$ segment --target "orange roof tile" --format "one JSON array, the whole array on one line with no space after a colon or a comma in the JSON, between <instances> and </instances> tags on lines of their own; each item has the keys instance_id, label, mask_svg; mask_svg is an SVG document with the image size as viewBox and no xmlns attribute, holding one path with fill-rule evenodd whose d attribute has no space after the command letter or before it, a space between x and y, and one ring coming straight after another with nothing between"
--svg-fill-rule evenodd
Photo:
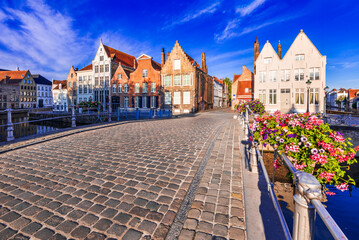
<instances>
[{"instance_id":1,"label":"orange roof tile","mask_svg":"<svg viewBox=\"0 0 359 240\"><path fill-rule=\"evenodd\" d=\"M348 90L349 94L348 92L349 96L349 98L350 100L356 97L359 93L359 89L350 89Z\"/></svg>"},{"instance_id":2,"label":"orange roof tile","mask_svg":"<svg viewBox=\"0 0 359 240\"><path fill-rule=\"evenodd\" d=\"M242 74L238 75L234 75L233 83L239 79L241 75Z\"/></svg>"},{"instance_id":3,"label":"orange roof tile","mask_svg":"<svg viewBox=\"0 0 359 240\"><path fill-rule=\"evenodd\" d=\"M5 78L5 76L8 77L13 80L16 79L22 79L26 76L24 75L29 71L0 71L0 80L6 79Z\"/></svg>"},{"instance_id":4,"label":"orange roof tile","mask_svg":"<svg viewBox=\"0 0 359 240\"><path fill-rule=\"evenodd\" d=\"M53 80L53 84L54 84L58 85L53 89L59 89L59 85L61 82L62 86L62 89L67 89L67 80Z\"/></svg>"},{"instance_id":5,"label":"orange roof tile","mask_svg":"<svg viewBox=\"0 0 359 240\"><path fill-rule=\"evenodd\" d=\"M83 67L85 68L83 68L78 71L92 70L92 64L88 64L90 65Z\"/></svg>"},{"instance_id":6,"label":"orange roof tile","mask_svg":"<svg viewBox=\"0 0 359 240\"><path fill-rule=\"evenodd\" d=\"M136 59L135 57L127 54L120 51L104 45L105 50L109 58L114 58L115 62L120 63L123 65L130 67L135 68L134 64Z\"/></svg>"}]
</instances>

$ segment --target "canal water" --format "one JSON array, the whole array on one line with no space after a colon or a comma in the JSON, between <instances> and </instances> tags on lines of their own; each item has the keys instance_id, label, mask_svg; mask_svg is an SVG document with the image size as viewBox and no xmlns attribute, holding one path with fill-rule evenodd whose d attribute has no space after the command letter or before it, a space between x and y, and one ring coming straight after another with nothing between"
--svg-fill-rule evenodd
<instances>
[{"instance_id":1,"label":"canal water","mask_svg":"<svg viewBox=\"0 0 359 240\"><path fill-rule=\"evenodd\" d=\"M327 196L327 202L323 203L326 207L328 211L349 240L359 239L359 188L354 187L350 197L349 191L342 192L334 187L332 186L326 186L329 190L337 194L333 196ZM318 240L329 240L334 239L329 231L323 222L318 214L316 215L315 230L315 239ZM293 212L287 208L288 203L280 199L280 205L289 227L292 233L293 219Z\"/></svg>"}]
</instances>

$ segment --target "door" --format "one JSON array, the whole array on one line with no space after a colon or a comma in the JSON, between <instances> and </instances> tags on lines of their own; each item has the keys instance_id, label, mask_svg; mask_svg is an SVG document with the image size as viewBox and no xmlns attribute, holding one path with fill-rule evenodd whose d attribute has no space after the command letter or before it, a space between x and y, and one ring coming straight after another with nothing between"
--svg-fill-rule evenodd
<instances>
[{"instance_id":1,"label":"door","mask_svg":"<svg viewBox=\"0 0 359 240\"><path fill-rule=\"evenodd\" d=\"M291 102L290 89L281 89L281 93L280 97L281 105L280 109L281 113L287 113L291 111Z\"/></svg>"}]
</instances>

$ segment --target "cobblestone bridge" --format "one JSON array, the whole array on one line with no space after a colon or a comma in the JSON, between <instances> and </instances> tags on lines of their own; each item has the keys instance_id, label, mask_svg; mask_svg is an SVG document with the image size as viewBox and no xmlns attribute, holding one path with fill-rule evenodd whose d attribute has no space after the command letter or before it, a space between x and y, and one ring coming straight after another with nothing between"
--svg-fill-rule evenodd
<instances>
[{"instance_id":1,"label":"cobblestone bridge","mask_svg":"<svg viewBox=\"0 0 359 240\"><path fill-rule=\"evenodd\" d=\"M177 239L245 239L245 232L238 128L238 121L232 119L232 113L221 111L213 111L190 117L174 119L128 123L80 133L40 143L20 149L0 154L0 239Z\"/></svg>"}]
</instances>

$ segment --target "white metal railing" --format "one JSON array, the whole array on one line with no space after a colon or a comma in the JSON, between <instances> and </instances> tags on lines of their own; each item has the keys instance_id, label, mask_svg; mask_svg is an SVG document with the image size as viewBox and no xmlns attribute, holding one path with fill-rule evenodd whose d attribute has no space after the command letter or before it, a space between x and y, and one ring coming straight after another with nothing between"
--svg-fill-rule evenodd
<instances>
[{"instance_id":1,"label":"white metal railing","mask_svg":"<svg viewBox=\"0 0 359 240\"><path fill-rule=\"evenodd\" d=\"M344 125L355 126L359 126L359 117L354 117L350 114L346 115L335 115L337 116L329 115L324 115L323 118L324 122L329 124L338 125Z\"/></svg>"},{"instance_id":2,"label":"white metal railing","mask_svg":"<svg viewBox=\"0 0 359 240\"><path fill-rule=\"evenodd\" d=\"M296 192L294 196L295 205L294 210L293 232L291 234L284 216L274 192L274 172L275 168L273 166L273 178L271 182L264 164L262 155L257 144L259 143L250 141L250 169L252 173L258 173L258 161L267 184L267 189L271 197L275 209L277 213L286 239L303 240L314 239L314 226L316 213L318 213L321 218L332 235L337 240L343 240L348 239L325 208L321 201L323 195L322 186L313 175L296 169L288 158L284 153L280 154L275 150L274 153L274 160L278 157L293 175ZM249 125L249 112L253 115L255 122L255 115L247 105L245 114L238 118L244 128L244 140L248 141L250 136L254 139L253 133Z\"/></svg>"}]
</instances>

